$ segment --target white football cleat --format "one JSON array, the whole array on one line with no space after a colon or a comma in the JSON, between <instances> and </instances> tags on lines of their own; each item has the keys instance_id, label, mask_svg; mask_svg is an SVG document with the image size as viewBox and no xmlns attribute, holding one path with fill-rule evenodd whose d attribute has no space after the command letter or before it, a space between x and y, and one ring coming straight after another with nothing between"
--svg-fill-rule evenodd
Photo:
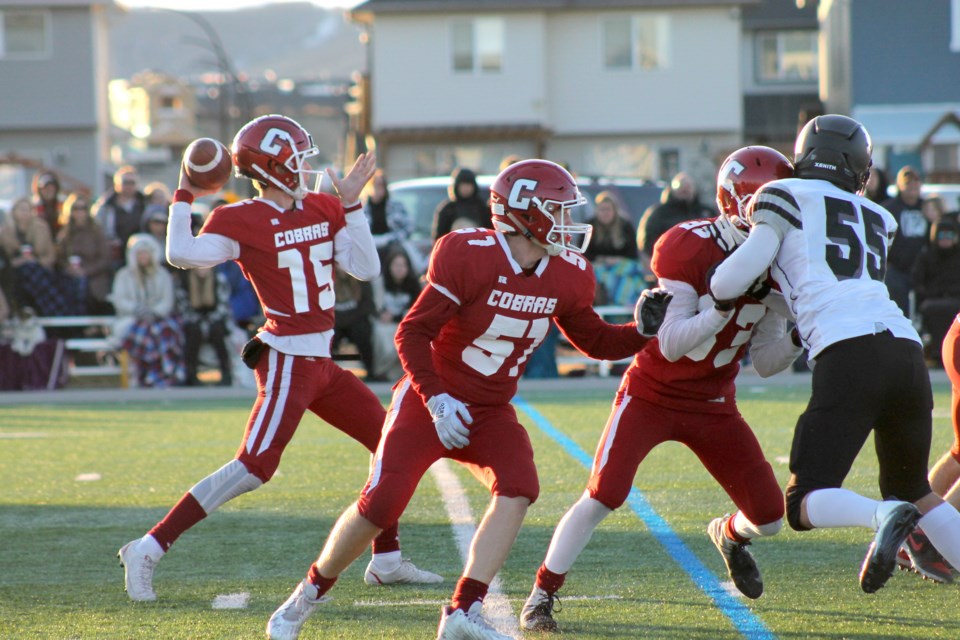
<instances>
[{"instance_id":1,"label":"white football cleat","mask_svg":"<svg viewBox=\"0 0 960 640\"><path fill-rule=\"evenodd\" d=\"M130 599L134 601L155 601L157 597L152 585L153 574L157 563L149 556L137 550L141 539L137 539L128 543L121 548L117 554L121 564L124 568L125 578L125 589Z\"/></svg>"},{"instance_id":2,"label":"white football cleat","mask_svg":"<svg viewBox=\"0 0 960 640\"><path fill-rule=\"evenodd\" d=\"M443 577L437 574L417 568L412 562L406 559L402 559L400 564L395 570L388 572L383 572L375 568L374 559L370 561L364 574L364 580L367 585L413 584L434 584L443 582Z\"/></svg>"},{"instance_id":3,"label":"white football cleat","mask_svg":"<svg viewBox=\"0 0 960 640\"><path fill-rule=\"evenodd\" d=\"M504 635L495 630L482 616L482 602L476 601L470 608L468 612L448 606L443 607L438 631L437 640L513 640L510 636Z\"/></svg>"},{"instance_id":4,"label":"white football cleat","mask_svg":"<svg viewBox=\"0 0 960 640\"><path fill-rule=\"evenodd\" d=\"M268 622L267 629L267 637L273 640L296 640L303 625L313 612L317 605L330 599L326 596L317 597L318 591L316 587L304 578L291 595L274 613Z\"/></svg>"},{"instance_id":5,"label":"white football cleat","mask_svg":"<svg viewBox=\"0 0 960 640\"><path fill-rule=\"evenodd\" d=\"M558 631L558 626L553 617L553 611L556 604L556 610L560 611L559 596L549 594L535 584L531 593L522 607L520 621L521 628L528 631L553 632Z\"/></svg>"}]
</instances>

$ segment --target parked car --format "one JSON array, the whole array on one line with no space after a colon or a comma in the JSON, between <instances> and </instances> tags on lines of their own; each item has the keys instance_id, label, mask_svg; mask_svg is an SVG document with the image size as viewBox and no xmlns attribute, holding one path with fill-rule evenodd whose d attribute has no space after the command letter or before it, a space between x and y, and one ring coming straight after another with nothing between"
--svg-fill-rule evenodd
<instances>
[{"instance_id":1,"label":"parked car","mask_svg":"<svg viewBox=\"0 0 960 640\"><path fill-rule=\"evenodd\" d=\"M393 181L389 186L390 197L403 204L413 221L414 231L411 239L424 256L428 256L432 247L431 236L434 212L439 204L447 199L451 176L438 176ZM646 209L652 204L658 202L664 187L663 183L633 178L587 177L578 176L578 186L587 200L587 205L576 209L578 220L588 220L593 214L595 196L605 190L613 192L623 205L624 211L636 227ZM489 200L489 189L496 175L479 175L477 179L481 199Z\"/></svg>"}]
</instances>

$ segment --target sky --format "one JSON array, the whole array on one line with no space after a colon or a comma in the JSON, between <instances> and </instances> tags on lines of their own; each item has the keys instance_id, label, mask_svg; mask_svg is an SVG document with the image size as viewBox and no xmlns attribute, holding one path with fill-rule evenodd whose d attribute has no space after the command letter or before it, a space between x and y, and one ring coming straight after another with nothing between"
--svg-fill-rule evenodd
<instances>
[{"instance_id":1,"label":"sky","mask_svg":"<svg viewBox=\"0 0 960 640\"><path fill-rule=\"evenodd\" d=\"M297 1L295 0L115 0L121 4L131 8L158 7L181 10L192 11L227 10L272 4L284 1ZM307 0L314 4L326 8L351 8L359 4L361 0Z\"/></svg>"}]
</instances>

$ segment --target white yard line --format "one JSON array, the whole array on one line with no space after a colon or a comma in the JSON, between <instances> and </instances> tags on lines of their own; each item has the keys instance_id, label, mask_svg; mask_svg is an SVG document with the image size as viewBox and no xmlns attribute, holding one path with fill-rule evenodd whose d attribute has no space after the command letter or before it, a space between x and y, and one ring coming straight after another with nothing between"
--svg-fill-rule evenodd
<instances>
[{"instance_id":1,"label":"white yard line","mask_svg":"<svg viewBox=\"0 0 960 640\"><path fill-rule=\"evenodd\" d=\"M212 609L244 609L247 607L250 595L248 592L240 592L242 593L225 594L217 595L212 602Z\"/></svg>"},{"instance_id":2,"label":"white yard line","mask_svg":"<svg viewBox=\"0 0 960 640\"><path fill-rule=\"evenodd\" d=\"M468 555L471 541L476 531L475 520L462 485L446 459L440 459L429 469L441 493L461 557L465 564ZM501 581L497 575L490 585L488 595L484 602L485 617L498 631L516 638L522 638L516 617L514 615L509 601L503 593Z\"/></svg>"}]
</instances>

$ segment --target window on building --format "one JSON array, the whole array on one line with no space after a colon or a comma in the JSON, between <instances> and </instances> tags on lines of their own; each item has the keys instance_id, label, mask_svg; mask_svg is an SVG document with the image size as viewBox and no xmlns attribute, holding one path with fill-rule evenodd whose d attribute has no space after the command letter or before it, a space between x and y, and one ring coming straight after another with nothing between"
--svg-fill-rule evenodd
<instances>
[{"instance_id":1,"label":"window on building","mask_svg":"<svg viewBox=\"0 0 960 640\"><path fill-rule=\"evenodd\" d=\"M934 144L932 147L932 154L933 158L932 165L934 171L943 172L956 172L960 167L960 153L957 152L959 148L957 144Z\"/></svg>"},{"instance_id":2,"label":"window on building","mask_svg":"<svg viewBox=\"0 0 960 640\"><path fill-rule=\"evenodd\" d=\"M960 51L960 0L951 0L950 5L950 50L954 52Z\"/></svg>"},{"instance_id":3,"label":"window on building","mask_svg":"<svg viewBox=\"0 0 960 640\"><path fill-rule=\"evenodd\" d=\"M48 55L50 50L49 21L49 13L41 11L19 10L2 10L0 14L0 58L29 58L44 57Z\"/></svg>"},{"instance_id":4,"label":"window on building","mask_svg":"<svg viewBox=\"0 0 960 640\"><path fill-rule=\"evenodd\" d=\"M659 152L659 175L661 180L668 181L676 174L680 171L680 155L678 149L661 149Z\"/></svg>"},{"instance_id":5,"label":"window on building","mask_svg":"<svg viewBox=\"0 0 960 640\"><path fill-rule=\"evenodd\" d=\"M818 78L818 36L816 30L790 30L758 33L756 39L755 75L758 82L765 83L804 82L816 82Z\"/></svg>"},{"instance_id":6,"label":"window on building","mask_svg":"<svg viewBox=\"0 0 960 640\"><path fill-rule=\"evenodd\" d=\"M601 20L603 67L609 70L653 70L668 67L668 43L669 21L667 16L656 14L605 17Z\"/></svg>"},{"instance_id":7,"label":"window on building","mask_svg":"<svg viewBox=\"0 0 960 640\"><path fill-rule=\"evenodd\" d=\"M504 20L495 18L479 18L456 20L451 23L452 64L454 72L471 73L496 73L502 71L504 48Z\"/></svg>"},{"instance_id":8,"label":"window on building","mask_svg":"<svg viewBox=\"0 0 960 640\"><path fill-rule=\"evenodd\" d=\"M183 102L180 96L174 95L162 95L159 99L159 106L161 109L174 110L181 110L183 107Z\"/></svg>"}]
</instances>

